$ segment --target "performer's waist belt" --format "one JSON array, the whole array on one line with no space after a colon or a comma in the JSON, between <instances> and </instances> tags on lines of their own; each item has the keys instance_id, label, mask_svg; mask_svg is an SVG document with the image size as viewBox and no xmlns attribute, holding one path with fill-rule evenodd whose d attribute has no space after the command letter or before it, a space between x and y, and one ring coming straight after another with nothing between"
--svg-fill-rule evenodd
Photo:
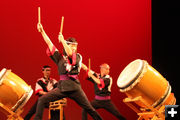
<instances>
[{"instance_id":1,"label":"performer's waist belt","mask_svg":"<svg viewBox=\"0 0 180 120\"><path fill-rule=\"evenodd\" d=\"M100 100L110 100L112 98L109 96L100 96L96 95L95 98L95 99Z\"/></svg>"},{"instance_id":2,"label":"performer's waist belt","mask_svg":"<svg viewBox=\"0 0 180 120\"><path fill-rule=\"evenodd\" d=\"M71 79L76 80L78 79L78 75L60 75L60 80L73 80Z\"/></svg>"}]
</instances>

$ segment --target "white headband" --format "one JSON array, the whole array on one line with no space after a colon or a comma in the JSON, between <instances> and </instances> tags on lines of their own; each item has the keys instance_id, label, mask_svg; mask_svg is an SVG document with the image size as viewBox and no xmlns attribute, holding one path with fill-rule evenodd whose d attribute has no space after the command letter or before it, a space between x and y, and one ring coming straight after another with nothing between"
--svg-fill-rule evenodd
<instances>
[{"instance_id":1,"label":"white headband","mask_svg":"<svg viewBox=\"0 0 180 120\"><path fill-rule=\"evenodd\" d=\"M68 44L74 44L78 45L78 43L67 41L65 42Z\"/></svg>"}]
</instances>

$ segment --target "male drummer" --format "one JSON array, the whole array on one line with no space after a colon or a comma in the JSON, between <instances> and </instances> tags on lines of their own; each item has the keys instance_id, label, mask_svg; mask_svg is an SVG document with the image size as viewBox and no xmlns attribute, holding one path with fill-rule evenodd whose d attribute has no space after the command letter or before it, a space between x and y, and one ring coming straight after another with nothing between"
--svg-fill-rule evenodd
<instances>
[{"instance_id":1,"label":"male drummer","mask_svg":"<svg viewBox=\"0 0 180 120\"><path fill-rule=\"evenodd\" d=\"M112 78L111 78L109 74L110 70L110 66L108 64L104 63L105 64L100 65L100 74L94 72L90 70L90 72L87 67L87 66L83 64L82 67L82 68L88 72L88 80L94 83L95 97L95 98L91 103L91 104L95 109L99 109L102 108L106 110L112 114L117 118L120 120L125 120L125 119L120 113L113 103L112 103L110 95L111 95ZM86 110L83 109L82 114L82 120L87 120L87 115Z\"/></svg>"},{"instance_id":2,"label":"male drummer","mask_svg":"<svg viewBox=\"0 0 180 120\"><path fill-rule=\"evenodd\" d=\"M77 53L77 44L78 44L75 38L70 38L66 40L65 41L61 32L58 37L58 38L64 49L64 54L63 52L59 52L58 50L53 44L45 32L41 24L39 22L37 26L39 32L41 33L44 39L44 40L48 46L49 55L52 60L56 63L60 77L60 79L58 82L58 87L53 90L42 96L38 101L37 109L36 110L36 114L34 118L34 120L41 120L42 118L44 108L46 103L67 97L74 100L77 104L83 108L92 116L94 120L102 120L98 113L95 110L91 105L88 100L87 97L81 87L78 77L80 70L82 61L82 57L81 55Z\"/></svg>"},{"instance_id":3,"label":"male drummer","mask_svg":"<svg viewBox=\"0 0 180 120\"><path fill-rule=\"evenodd\" d=\"M35 94L39 96L40 97L46 94L57 86L57 81L54 79L50 77L51 71L51 67L47 65L44 65L42 69L43 77L38 79L36 83L35 90ZM36 101L36 102L31 108L27 114L24 118L24 120L30 120L30 119L36 111L37 103L39 101ZM51 114L52 114L51 117L52 115L52 120L56 120L60 119L57 117L59 116L58 113L60 112L52 111ZM46 104L46 108L48 108L49 104Z\"/></svg>"}]
</instances>

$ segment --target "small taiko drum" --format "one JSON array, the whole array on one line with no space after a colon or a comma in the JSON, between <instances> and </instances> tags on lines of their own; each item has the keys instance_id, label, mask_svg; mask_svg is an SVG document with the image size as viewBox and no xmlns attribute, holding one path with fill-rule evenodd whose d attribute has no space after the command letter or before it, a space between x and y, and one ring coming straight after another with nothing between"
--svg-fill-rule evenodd
<instances>
[{"instance_id":1,"label":"small taiko drum","mask_svg":"<svg viewBox=\"0 0 180 120\"><path fill-rule=\"evenodd\" d=\"M4 113L8 113L8 111L16 112L17 110L22 108L24 106L31 96L33 92L32 88L28 85L19 77L13 73L11 71L4 68L0 72L0 111Z\"/></svg>"},{"instance_id":2,"label":"small taiko drum","mask_svg":"<svg viewBox=\"0 0 180 120\"><path fill-rule=\"evenodd\" d=\"M158 108L163 105L172 105L176 103L176 100L173 94L171 94L171 87L168 81L157 71L145 61L143 60L137 59L127 65L124 70L123 70L119 76L118 81L117 79L117 84L120 89L120 91L125 93L129 98L135 98L141 96L144 101L155 108ZM135 103L142 107L146 107L141 102L137 102Z\"/></svg>"}]
</instances>

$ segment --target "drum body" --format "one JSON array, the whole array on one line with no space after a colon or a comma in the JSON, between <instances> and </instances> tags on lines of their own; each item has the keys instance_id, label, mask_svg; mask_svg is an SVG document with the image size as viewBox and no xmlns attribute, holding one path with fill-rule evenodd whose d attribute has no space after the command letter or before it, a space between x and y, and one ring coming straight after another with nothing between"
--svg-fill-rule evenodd
<instances>
[{"instance_id":1,"label":"drum body","mask_svg":"<svg viewBox=\"0 0 180 120\"><path fill-rule=\"evenodd\" d=\"M32 88L25 83L22 79L10 71L12 70L3 69L1 70L0 75L0 103L2 108L2 105L7 109L11 111L16 112L17 110L22 108L29 99L31 96L33 92ZM5 109L0 108L1 112L8 113L4 111L3 110Z\"/></svg>"},{"instance_id":2,"label":"drum body","mask_svg":"<svg viewBox=\"0 0 180 120\"><path fill-rule=\"evenodd\" d=\"M170 86L168 81L157 71L145 61L143 60L137 59L126 66L126 67L121 73L118 79L117 84L120 89L121 92L125 92L126 95L130 98L134 98L140 96L142 97L144 101L155 108L158 108L163 105L175 104L176 100L174 96L170 96L171 90L171 86ZM135 103L142 107L146 107L141 102L137 102Z\"/></svg>"}]
</instances>

